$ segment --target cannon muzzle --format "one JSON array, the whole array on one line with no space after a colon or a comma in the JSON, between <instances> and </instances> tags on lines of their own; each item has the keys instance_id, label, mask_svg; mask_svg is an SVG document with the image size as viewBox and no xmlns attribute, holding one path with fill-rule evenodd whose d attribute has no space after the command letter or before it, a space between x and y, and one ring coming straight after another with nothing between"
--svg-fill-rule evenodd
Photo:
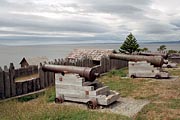
<instances>
[{"instance_id":1,"label":"cannon muzzle","mask_svg":"<svg viewBox=\"0 0 180 120\"><path fill-rule=\"evenodd\" d=\"M65 72L70 73L75 73L80 75L81 76L86 78L86 80L90 81L94 81L99 75L99 74L96 69L97 68L82 67L73 66L57 65L52 65L46 64L42 66L42 70L44 71L48 71L58 73L67 73Z\"/></svg>"}]
</instances>

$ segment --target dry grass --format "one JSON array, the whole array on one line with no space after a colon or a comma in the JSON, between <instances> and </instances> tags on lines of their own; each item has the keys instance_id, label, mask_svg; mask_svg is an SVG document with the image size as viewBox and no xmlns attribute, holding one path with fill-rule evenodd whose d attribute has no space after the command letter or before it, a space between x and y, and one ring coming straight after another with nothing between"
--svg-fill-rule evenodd
<instances>
[{"instance_id":1,"label":"dry grass","mask_svg":"<svg viewBox=\"0 0 180 120\"><path fill-rule=\"evenodd\" d=\"M97 111L82 109L81 107L70 105L60 104L56 104L53 102L51 102L52 96L51 94L54 94L54 87L52 87L43 95L40 96L36 99L24 102L20 102L17 100L10 101L2 103L0 103L0 119L3 120L93 120L119 120L131 120L127 117L115 114L107 113L95 112Z\"/></svg>"},{"instance_id":2,"label":"dry grass","mask_svg":"<svg viewBox=\"0 0 180 120\"><path fill-rule=\"evenodd\" d=\"M118 76L111 77L105 76L100 79L100 80L113 89L119 91L121 94L121 96L132 97L136 99L147 99L151 101L151 103L144 107L142 111L138 113L135 117L135 119L142 120L152 120L156 119L157 120L161 120L180 119L180 74L180 68L169 68L171 69L167 69L170 73L171 75L175 76L179 76L176 80L163 80L147 79L143 78L129 79L122 78Z\"/></svg>"},{"instance_id":3,"label":"dry grass","mask_svg":"<svg viewBox=\"0 0 180 120\"><path fill-rule=\"evenodd\" d=\"M131 97L137 99L147 99L151 101L150 104L147 105L133 118L139 120L180 120L180 78L176 80L172 80L163 81L152 79L133 79L120 77L123 75L124 77L124 72L127 73L127 69L123 69L123 71L115 71L111 72L104 76L99 79L101 81L112 89L120 92L121 96L127 97ZM40 96L36 99L26 102L20 102L17 100L15 100L3 103L0 103L0 118L3 120L9 120L13 119L18 120L27 120L25 119L32 120L60 120L58 119L65 120L92 120L90 119L99 120L107 120L132 119L130 118L119 115L110 113L102 113L94 111L88 110L83 109L77 106L67 105L59 105L52 102L54 98L55 94L54 92L54 88L50 88L45 94ZM167 70L173 75L180 76L180 68L172 68Z\"/></svg>"},{"instance_id":4,"label":"dry grass","mask_svg":"<svg viewBox=\"0 0 180 120\"><path fill-rule=\"evenodd\" d=\"M32 75L20 77L15 78L15 81L19 81L31 79L40 77L39 76L39 74L32 74Z\"/></svg>"}]
</instances>

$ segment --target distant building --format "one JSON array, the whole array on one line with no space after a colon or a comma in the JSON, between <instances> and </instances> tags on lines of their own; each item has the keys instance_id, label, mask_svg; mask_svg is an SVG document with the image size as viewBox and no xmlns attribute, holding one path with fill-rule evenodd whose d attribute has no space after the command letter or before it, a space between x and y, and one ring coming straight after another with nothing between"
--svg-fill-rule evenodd
<instances>
[{"instance_id":1,"label":"distant building","mask_svg":"<svg viewBox=\"0 0 180 120\"><path fill-rule=\"evenodd\" d=\"M21 67L27 67L33 65L38 65L43 62L46 61L48 61L48 58L46 57L41 57L27 58L23 57L23 58L20 63Z\"/></svg>"},{"instance_id":2,"label":"distant building","mask_svg":"<svg viewBox=\"0 0 180 120\"><path fill-rule=\"evenodd\" d=\"M115 50L111 49L75 49L65 58L73 60L76 59L82 59L84 57L89 57L93 60L94 64L99 64L102 56L107 55L114 53L115 53Z\"/></svg>"},{"instance_id":3,"label":"distant building","mask_svg":"<svg viewBox=\"0 0 180 120\"><path fill-rule=\"evenodd\" d=\"M80 59L84 57L85 56L91 57L94 61L95 60L99 61L103 55L108 55L116 52L114 51L116 50L110 49L75 49L66 57L69 59Z\"/></svg>"}]
</instances>

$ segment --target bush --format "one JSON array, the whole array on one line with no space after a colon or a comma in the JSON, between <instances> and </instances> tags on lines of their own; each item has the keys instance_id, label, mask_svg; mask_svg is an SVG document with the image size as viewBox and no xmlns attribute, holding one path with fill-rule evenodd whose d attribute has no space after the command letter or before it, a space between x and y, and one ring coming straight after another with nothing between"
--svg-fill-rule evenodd
<instances>
[{"instance_id":1,"label":"bush","mask_svg":"<svg viewBox=\"0 0 180 120\"><path fill-rule=\"evenodd\" d=\"M39 95L37 94L32 94L34 95L30 95L18 98L17 100L20 102L26 102L36 98L38 98Z\"/></svg>"}]
</instances>

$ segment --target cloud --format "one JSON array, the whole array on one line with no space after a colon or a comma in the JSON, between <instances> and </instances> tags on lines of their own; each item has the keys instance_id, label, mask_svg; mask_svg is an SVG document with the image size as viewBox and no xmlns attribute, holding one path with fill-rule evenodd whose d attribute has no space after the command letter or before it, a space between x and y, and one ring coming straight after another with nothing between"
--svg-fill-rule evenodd
<instances>
[{"instance_id":1,"label":"cloud","mask_svg":"<svg viewBox=\"0 0 180 120\"><path fill-rule=\"evenodd\" d=\"M0 20L0 41L2 44L14 40L27 41L35 43L36 40L43 43L43 39L45 39L46 44L49 38L53 44L54 42L61 43L69 41L70 42L122 42L125 38L128 33L131 32L134 34L139 41L170 40L177 40L179 36L180 32L180 26L179 22L180 18L180 9L167 6L170 4L176 8L179 0L173 0L173 3L166 1L165 2L156 0L137 0L139 1L131 0L91 0L87 1L81 0L73 0L63 1L51 0L53 1L45 0L1 0L0 2L1 6L0 11L0 15L2 16Z\"/></svg>"}]
</instances>

